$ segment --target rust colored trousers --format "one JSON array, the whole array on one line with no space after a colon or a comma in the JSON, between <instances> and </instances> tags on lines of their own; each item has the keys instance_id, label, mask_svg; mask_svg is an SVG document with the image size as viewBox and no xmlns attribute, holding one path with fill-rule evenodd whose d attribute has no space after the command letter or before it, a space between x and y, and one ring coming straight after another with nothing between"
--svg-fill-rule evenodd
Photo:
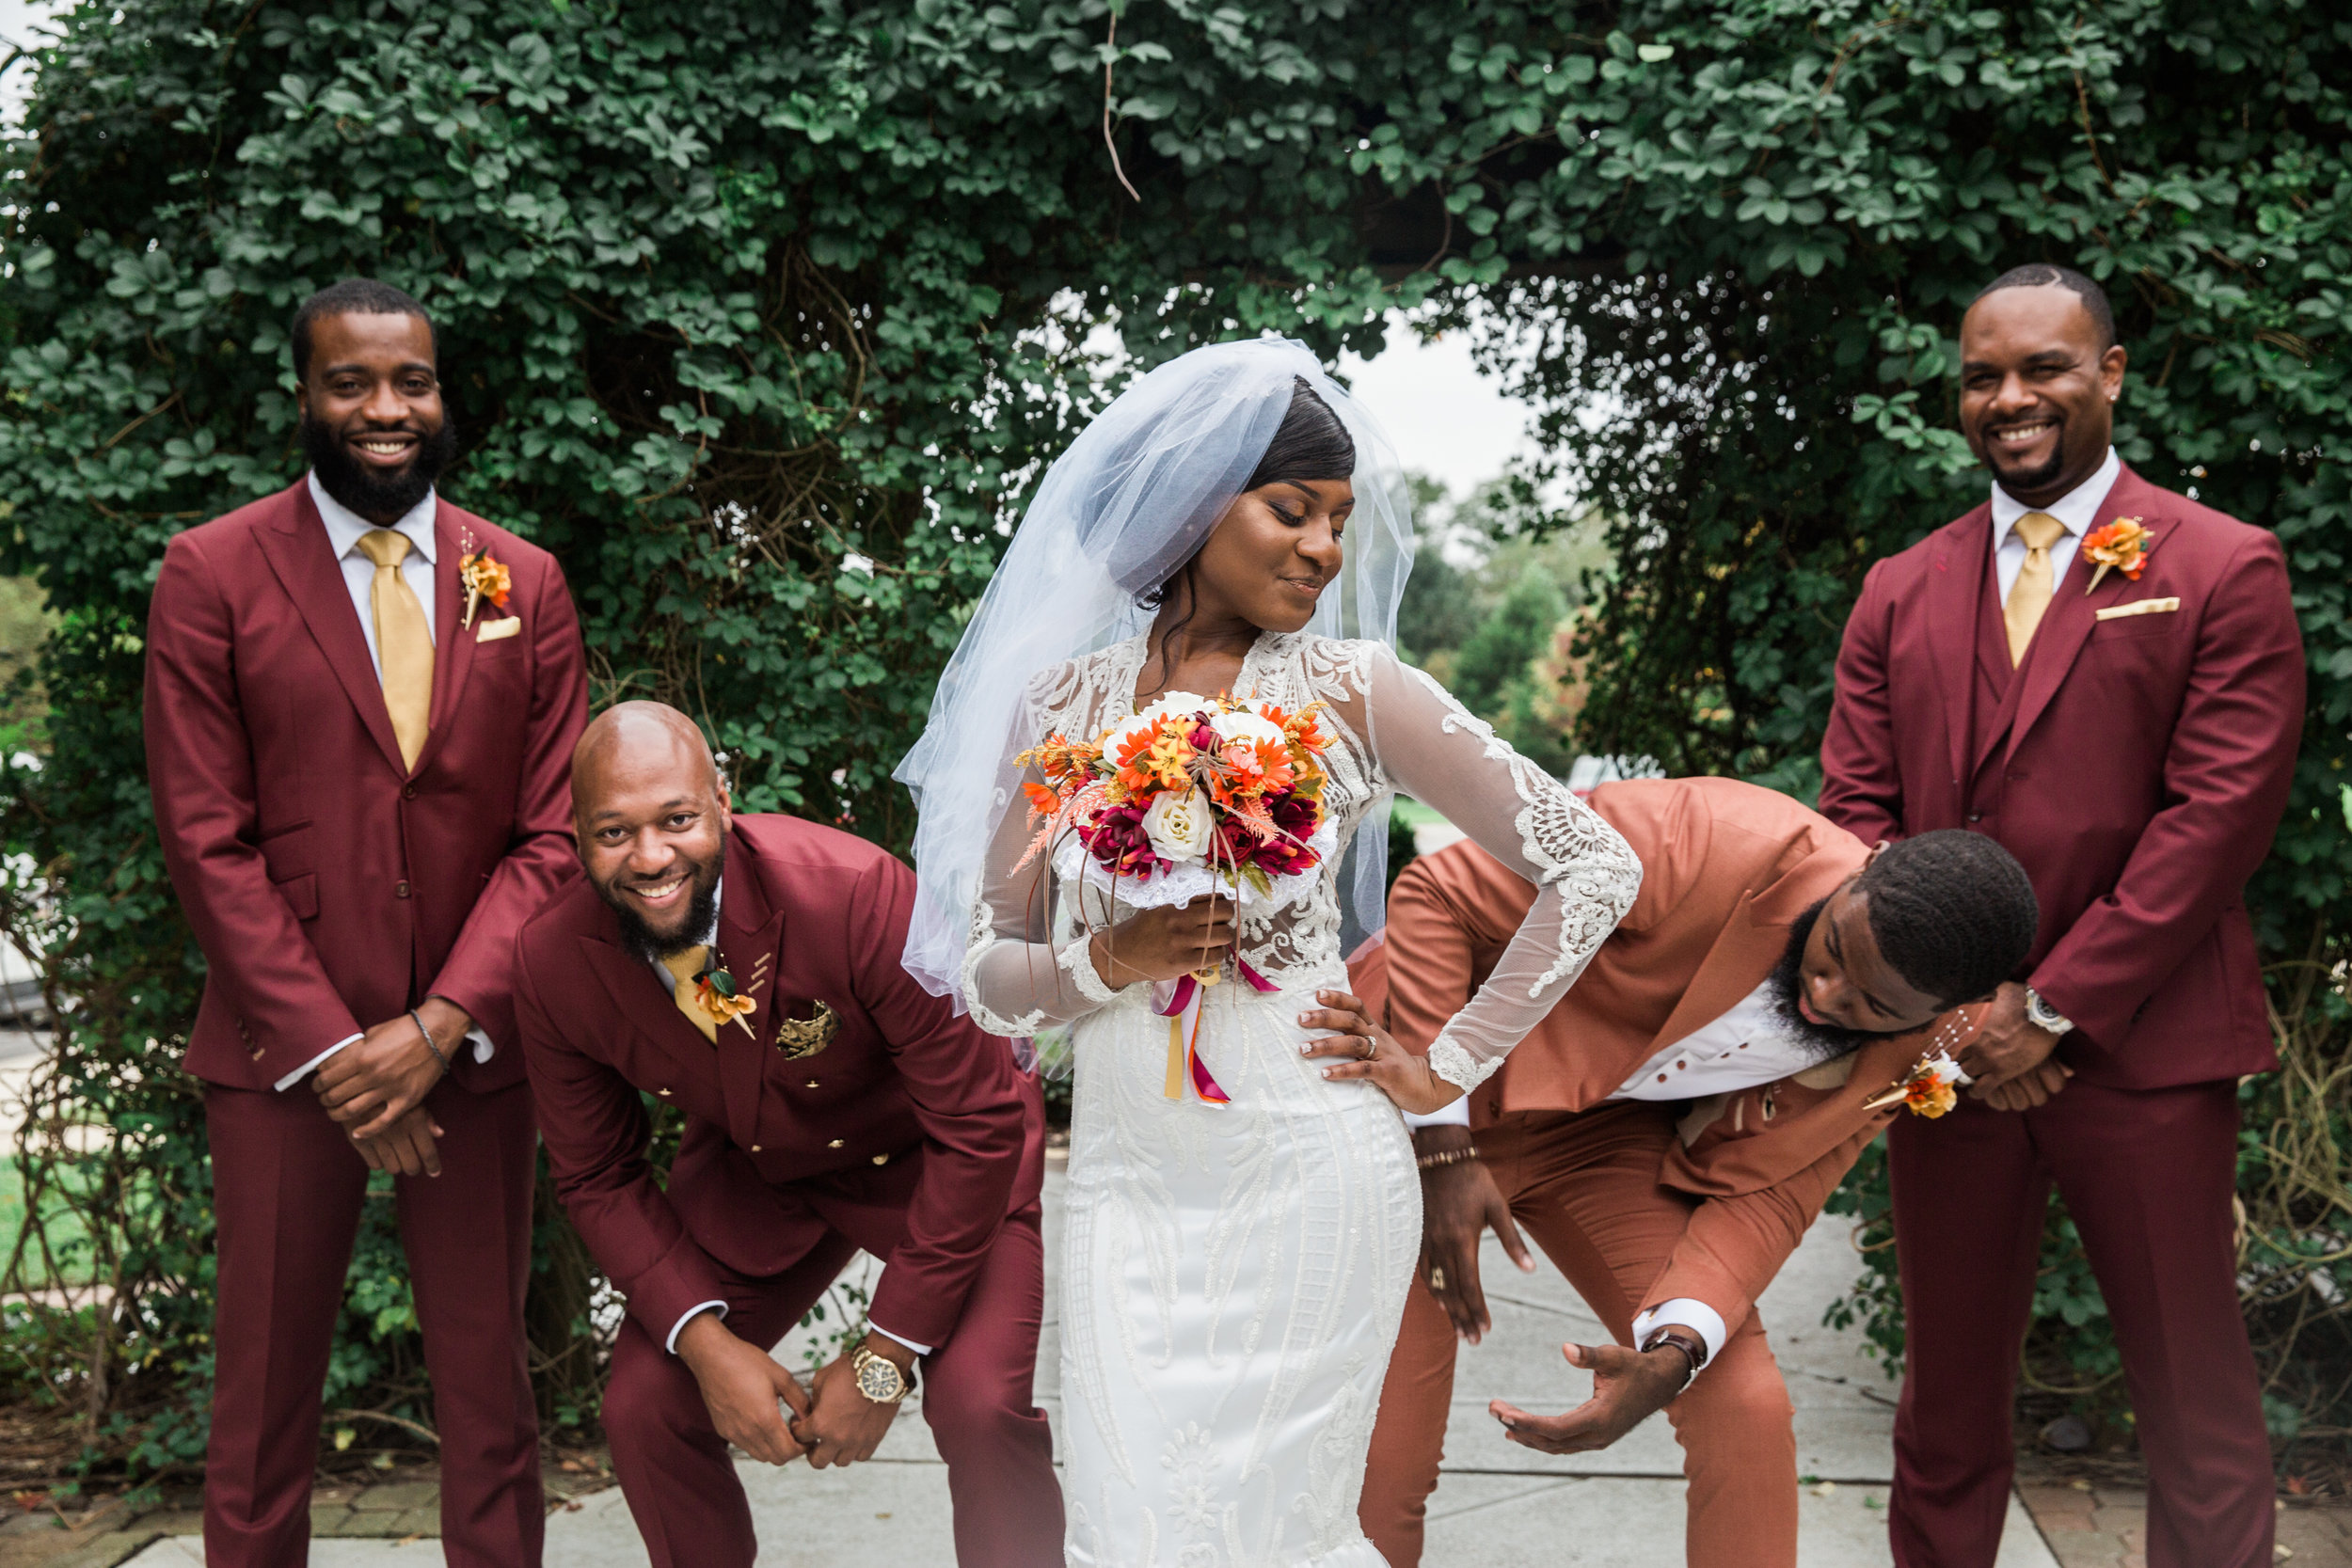
<instances>
[{"instance_id":1,"label":"rust colored trousers","mask_svg":"<svg viewBox=\"0 0 2352 1568\"><path fill-rule=\"evenodd\" d=\"M1619 1342L1631 1343L1630 1323L1685 1227L1693 1202L1657 1182L1674 1126L1666 1106L1621 1101L1581 1113L1529 1113L1507 1116L1477 1132L1477 1148L1524 1231L1565 1275ZM1666 1411L1684 1453L1688 1493L1686 1552L1690 1568L1793 1568L1796 1559L1798 1494L1791 1405L1758 1318L1752 1314L1734 1330L1723 1352ZM1412 1288L1381 1398L1359 1513L1361 1526L1392 1568L1415 1568L1422 1557L1426 1503L1438 1481L1458 1347L1451 1324L1422 1278Z\"/></svg>"}]
</instances>

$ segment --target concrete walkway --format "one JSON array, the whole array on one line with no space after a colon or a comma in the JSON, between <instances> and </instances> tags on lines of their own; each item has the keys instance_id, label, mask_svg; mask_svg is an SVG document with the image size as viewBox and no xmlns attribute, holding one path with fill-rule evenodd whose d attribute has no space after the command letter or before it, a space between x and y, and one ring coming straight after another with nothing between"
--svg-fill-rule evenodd
<instances>
[{"instance_id":1,"label":"concrete walkway","mask_svg":"<svg viewBox=\"0 0 2352 1568\"><path fill-rule=\"evenodd\" d=\"M1432 1503L1427 1568L1681 1568L1682 1492L1678 1451L1661 1417L1604 1454L1551 1458L1506 1443L1484 1407L1495 1396L1544 1412L1565 1409L1584 1398L1589 1381L1561 1360L1561 1341L1600 1338L1599 1326L1548 1263L1536 1276L1518 1275L1490 1241L1486 1263L1497 1329L1480 1347L1463 1349L1444 1477ZM1801 1568L1875 1568L1890 1562L1884 1529L1894 1387L1859 1352L1859 1337L1819 1327L1822 1308L1854 1273L1843 1221L1820 1224L1761 1304L1795 1402L1802 1493ZM920 1420L900 1418L875 1462L842 1472L742 1465L766 1564L777 1568L930 1568L953 1562L946 1473ZM547 1561L566 1568L644 1568L648 1560L616 1489L580 1498L549 1517ZM435 1540L319 1539L310 1560L318 1568L437 1568L444 1560ZM2014 1502L1999 1568L2058 1568L2031 1522ZM195 1538L158 1540L127 1560L140 1568L191 1568L204 1560ZM1040 1402L1058 1419L1057 1336L1052 1287L1040 1370ZM1047 1259L1058 1256L1059 1172L1047 1185Z\"/></svg>"}]
</instances>

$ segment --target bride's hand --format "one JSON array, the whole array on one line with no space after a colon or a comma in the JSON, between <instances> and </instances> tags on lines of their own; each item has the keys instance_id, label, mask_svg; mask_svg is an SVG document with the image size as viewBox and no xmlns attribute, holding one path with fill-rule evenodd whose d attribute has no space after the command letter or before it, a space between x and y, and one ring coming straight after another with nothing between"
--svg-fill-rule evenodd
<instances>
[{"instance_id":1,"label":"bride's hand","mask_svg":"<svg viewBox=\"0 0 2352 1568\"><path fill-rule=\"evenodd\" d=\"M1415 1055L1368 1017L1360 999L1343 991L1324 990L1315 993L1323 1007L1300 1014L1303 1028L1336 1030L1336 1035L1309 1041L1301 1051L1309 1058L1342 1058L1324 1069L1323 1077L1334 1081L1364 1079L1374 1082L1402 1111L1426 1116L1453 1102L1463 1091L1430 1071L1425 1058Z\"/></svg>"},{"instance_id":2,"label":"bride's hand","mask_svg":"<svg viewBox=\"0 0 2352 1568\"><path fill-rule=\"evenodd\" d=\"M1097 974L1106 986L1116 989L1138 982L1170 980L1197 970L1215 968L1232 945L1234 905L1231 899L1213 895L1184 905L1144 910L1107 930L1095 932L1088 950Z\"/></svg>"}]
</instances>

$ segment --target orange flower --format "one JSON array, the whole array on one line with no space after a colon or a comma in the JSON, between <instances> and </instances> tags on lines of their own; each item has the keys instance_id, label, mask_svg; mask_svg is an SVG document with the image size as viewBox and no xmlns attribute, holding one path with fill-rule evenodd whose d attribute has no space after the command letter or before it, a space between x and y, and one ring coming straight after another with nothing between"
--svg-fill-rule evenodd
<instances>
[{"instance_id":1,"label":"orange flower","mask_svg":"<svg viewBox=\"0 0 2352 1568\"><path fill-rule=\"evenodd\" d=\"M2086 594L2096 588L2109 568L2119 569L2128 580L2137 581L2145 568L2146 557L2153 548L2153 535L2139 518L2120 518L2086 536L2081 553L2097 565Z\"/></svg>"},{"instance_id":2,"label":"orange flower","mask_svg":"<svg viewBox=\"0 0 2352 1568\"><path fill-rule=\"evenodd\" d=\"M1922 1073L1906 1084L1904 1103L1913 1113L1931 1119L1937 1119L1956 1107L1957 1096L1952 1085L1930 1073Z\"/></svg>"},{"instance_id":3,"label":"orange flower","mask_svg":"<svg viewBox=\"0 0 2352 1568\"><path fill-rule=\"evenodd\" d=\"M1132 798L1142 798L1162 790L1187 788L1190 784L1188 768L1196 752L1186 736L1171 725L1162 725L1133 736L1120 749L1117 780Z\"/></svg>"}]
</instances>

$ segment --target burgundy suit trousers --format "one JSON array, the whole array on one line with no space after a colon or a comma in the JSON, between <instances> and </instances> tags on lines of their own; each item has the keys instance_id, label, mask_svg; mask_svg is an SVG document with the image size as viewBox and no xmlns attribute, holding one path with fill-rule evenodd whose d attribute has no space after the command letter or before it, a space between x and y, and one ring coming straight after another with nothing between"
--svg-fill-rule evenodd
<instances>
[{"instance_id":1,"label":"burgundy suit trousers","mask_svg":"<svg viewBox=\"0 0 2352 1568\"><path fill-rule=\"evenodd\" d=\"M1659 1184L1659 1171L1674 1134L1672 1121L1658 1104L1618 1102L1584 1112L1509 1114L1476 1133L1480 1152L1519 1224L1621 1343L1630 1343L1630 1323L1684 1234L1692 1200ZM1758 1317L1752 1313L1734 1329L1723 1352L1665 1411L1686 1456L1686 1555L1691 1568L1795 1568L1797 1544L1797 1476L1791 1404ZM1384 1382L1359 1513L1362 1528L1391 1568L1416 1568L1422 1558L1426 1502L1438 1483L1456 1360L1455 1334L1422 1275L1410 1289L1399 1339ZM1509 1282L1488 1278L1489 1292Z\"/></svg>"},{"instance_id":2,"label":"burgundy suit trousers","mask_svg":"<svg viewBox=\"0 0 2352 1568\"><path fill-rule=\"evenodd\" d=\"M1033 1386L1043 1296L1040 1208L1035 1202L1006 1219L976 1279L954 1334L920 1362L918 1399L948 1471L958 1563L963 1568L1050 1568L1062 1562L1063 1516L1046 1416L1034 1404ZM604 1423L622 1490L656 1568L752 1568L757 1551L749 1506L724 1440L718 1435L691 1371L631 1315L621 1329L603 1407ZM876 1213L876 1234L850 1235L829 1227L799 1261L780 1275L750 1279L721 1267L729 1330L749 1343L771 1348L799 1322L861 1246L880 1257L895 1243L890 1215Z\"/></svg>"},{"instance_id":3,"label":"burgundy suit trousers","mask_svg":"<svg viewBox=\"0 0 2352 1568\"><path fill-rule=\"evenodd\" d=\"M206 1463L204 1545L211 1568L300 1568L308 1560L310 1490L322 1420L322 1392L369 1170L343 1130L327 1117L306 1080L280 1092L206 1085L205 1101L217 1223L216 1386ZM479 1095L444 1080L424 1101L441 1129L439 1177L395 1178L397 1214L422 1335L440 1446L443 1548L450 1568L536 1568L546 1515L538 1468L536 1412L527 1369L522 1310L530 1259L536 1139L531 1093L523 1084Z\"/></svg>"},{"instance_id":4,"label":"burgundy suit trousers","mask_svg":"<svg viewBox=\"0 0 2352 1568\"><path fill-rule=\"evenodd\" d=\"M2039 1109L2000 1113L1965 1099L1952 1115L1933 1122L1900 1117L1889 1133L1892 1193L1907 1323L1906 1374L1898 1415L1890 1536L1899 1568L1991 1568L1997 1552L2013 1469L2011 1398L2020 1348L2027 1325L2046 1202L2054 1183L2079 1230L2114 1327L2149 1478L2148 1568L2255 1568L2271 1563L2274 1520L2272 1466L2253 1361L2236 1294L2233 1197L2239 1116L2233 1081L2139 1091L2102 1086L2078 1078Z\"/></svg>"}]
</instances>

